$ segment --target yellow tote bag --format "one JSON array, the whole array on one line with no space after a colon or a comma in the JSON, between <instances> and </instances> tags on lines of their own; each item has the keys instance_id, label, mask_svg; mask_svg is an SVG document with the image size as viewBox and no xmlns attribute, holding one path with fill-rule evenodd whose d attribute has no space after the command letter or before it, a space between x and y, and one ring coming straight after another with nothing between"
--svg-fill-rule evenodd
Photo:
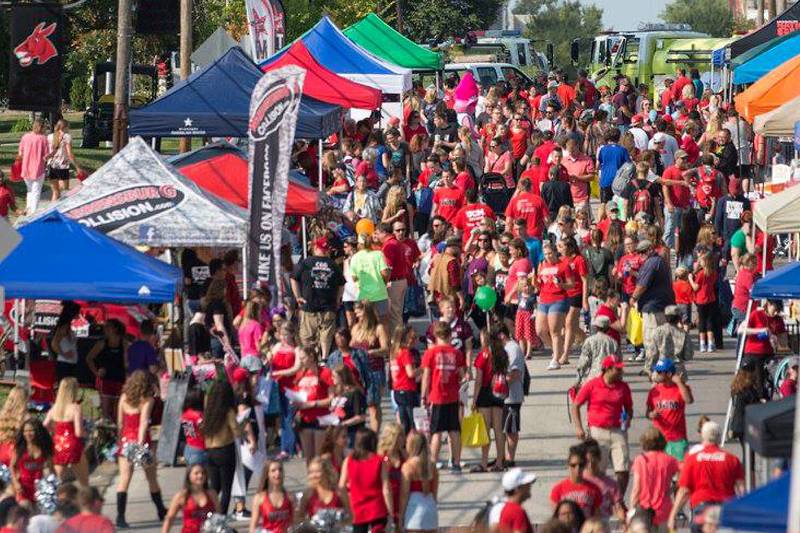
<instances>
[{"instance_id":1,"label":"yellow tote bag","mask_svg":"<svg viewBox=\"0 0 800 533\"><path fill-rule=\"evenodd\" d=\"M590 193L592 198L599 199L600 197L600 191L599 180L596 174L590 183Z\"/></svg>"},{"instance_id":2,"label":"yellow tote bag","mask_svg":"<svg viewBox=\"0 0 800 533\"><path fill-rule=\"evenodd\" d=\"M489 445L490 442L488 432L482 415L477 412L473 412L463 418L461 431L462 443L463 446L469 448L478 448Z\"/></svg>"},{"instance_id":3,"label":"yellow tote bag","mask_svg":"<svg viewBox=\"0 0 800 533\"><path fill-rule=\"evenodd\" d=\"M629 341L635 346L643 345L643 320L641 315L635 307L631 307L628 313L626 324L626 330Z\"/></svg>"}]
</instances>

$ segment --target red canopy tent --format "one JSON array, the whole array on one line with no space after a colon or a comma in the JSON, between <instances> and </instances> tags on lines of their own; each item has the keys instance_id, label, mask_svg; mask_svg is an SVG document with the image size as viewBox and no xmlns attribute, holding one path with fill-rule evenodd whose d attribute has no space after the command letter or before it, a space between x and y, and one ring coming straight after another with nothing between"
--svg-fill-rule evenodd
<instances>
[{"instance_id":1,"label":"red canopy tent","mask_svg":"<svg viewBox=\"0 0 800 533\"><path fill-rule=\"evenodd\" d=\"M176 163L179 172L194 182L203 189L245 209L249 208L248 181L248 162L243 153L233 149L225 153L182 166ZM297 181L290 174L288 194L286 204L286 214L300 216L317 214L320 209L320 195L318 191Z\"/></svg>"},{"instance_id":2,"label":"red canopy tent","mask_svg":"<svg viewBox=\"0 0 800 533\"><path fill-rule=\"evenodd\" d=\"M382 92L378 89L354 82L339 75L322 66L311 54L300 39L293 44L277 60L262 68L265 72L289 65L296 65L306 69L306 75L303 88L303 93L313 98L327 103L339 105L345 108L350 108L372 110L377 109L381 106L382 98Z\"/></svg>"}]
</instances>

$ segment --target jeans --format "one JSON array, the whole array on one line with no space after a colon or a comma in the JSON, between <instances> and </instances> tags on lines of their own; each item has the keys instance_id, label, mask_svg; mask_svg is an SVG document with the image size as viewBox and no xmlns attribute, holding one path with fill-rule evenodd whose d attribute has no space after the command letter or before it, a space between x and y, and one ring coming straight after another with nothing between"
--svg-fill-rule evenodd
<instances>
[{"instance_id":1,"label":"jeans","mask_svg":"<svg viewBox=\"0 0 800 533\"><path fill-rule=\"evenodd\" d=\"M209 486L217 492L220 496L220 510L222 514L227 514L228 509L231 497L231 492L234 476L236 461L235 443L217 448L207 448L208 462L207 466Z\"/></svg>"},{"instance_id":2,"label":"jeans","mask_svg":"<svg viewBox=\"0 0 800 533\"><path fill-rule=\"evenodd\" d=\"M399 418L404 431L407 435L414 427L413 416L413 408L420 406L420 396L418 392L414 391L394 391L393 394L395 402L397 406Z\"/></svg>"},{"instance_id":3,"label":"jeans","mask_svg":"<svg viewBox=\"0 0 800 533\"><path fill-rule=\"evenodd\" d=\"M674 248L675 242L675 232L680 230L681 224L681 220L685 210L682 208L674 207L671 213L665 206L664 211L664 230L663 239L665 244L671 248ZM653 243L654 247L657 243Z\"/></svg>"},{"instance_id":4,"label":"jeans","mask_svg":"<svg viewBox=\"0 0 800 533\"><path fill-rule=\"evenodd\" d=\"M208 456L206 450L193 447L193 446L186 445L184 449L183 455L187 466L191 466L197 464L202 464L204 465L208 463Z\"/></svg>"},{"instance_id":5,"label":"jeans","mask_svg":"<svg viewBox=\"0 0 800 533\"><path fill-rule=\"evenodd\" d=\"M282 390L279 397L280 401L281 433L280 435L281 447L281 451L293 456L296 446L296 436L294 431L293 422L295 411Z\"/></svg>"}]
</instances>

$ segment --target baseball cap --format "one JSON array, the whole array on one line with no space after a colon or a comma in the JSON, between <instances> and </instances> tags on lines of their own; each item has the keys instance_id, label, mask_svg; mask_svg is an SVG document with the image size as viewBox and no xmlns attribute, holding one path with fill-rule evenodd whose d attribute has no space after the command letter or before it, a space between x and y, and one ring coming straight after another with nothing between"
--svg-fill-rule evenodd
<instances>
[{"instance_id":1,"label":"baseball cap","mask_svg":"<svg viewBox=\"0 0 800 533\"><path fill-rule=\"evenodd\" d=\"M670 305L665 308L664 312L666 316L678 316L680 315L680 311L677 305ZM677 274L677 270L676 268L676 272Z\"/></svg>"},{"instance_id":2,"label":"baseball cap","mask_svg":"<svg viewBox=\"0 0 800 533\"><path fill-rule=\"evenodd\" d=\"M650 250L652 246L652 244L649 240L645 239L640 241L639 241L636 247L636 251L639 252L644 252Z\"/></svg>"},{"instance_id":3,"label":"baseball cap","mask_svg":"<svg viewBox=\"0 0 800 533\"><path fill-rule=\"evenodd\" d=\"M318 237L314 242L314 247L326 252L329 250L329 243L327 238L325 237Z\"/></svg>"},{"instance_id":4,"label":"baseball cap","mask_svg":"<svg viewBox=\"0 0 800 533\"><path fill-rule=\"evenodd\" d=\"M622 361L618 361L614 355L609 355L603 359L601 367L603 371L612 368L624 368L624 364Z\"/></svg>"},{"instance_id":5,"label":"baseball cap","mask_svg":"<svg viewBox=\"0 0 800 533\"><path fill-rule=\"evenodd\" d=\"M245 369L241 367L237 367L233 372L232 376L234 383L241 383L245 381L249 378L249 372Z\"/></svg>"},{"instance_id":6,"label":"baseball cap","mask_svg":"<svg viewBox=\"0 0 800 533\"><path fill-rule=\"evenodd\" d=\"M610 320L608 316L596 316L593 321L594 326L602 328L607 328L610 324Z\"/></svg>"},{"instance_id":7,"label":"baseball cap","mask_svg":"<svg viewBox=\"0 0 800 533\"><path fill-rule=\"evenodd\" d=\"M666 134L662 132L657 132L653 137L653 142L656 143L665 143L666 139Z\"/></svg>"},{"instance_id":8,"label":"baseball cap","mask_svg":"<svg viewBox=\"0 0 800 533\"><path fill-rule=\"evenodd\" d=\"M676 368L674 362L670 359L659 359L653 367L653 370L658 373L675 373Z\"/></svg>"},{"instance_id":9,"label":"baseball cap","mask_svg":"<svg viewBox=\"0 0 800 533\"><path fill-rule=\"evenodd\" d=\"M249 355L241 358L240 366L246 370L251 373L259 373L263 368L263 364L260 358L253 355Z\"/></svg>"},{"instance_id":10,"label":"baseball cap","mask_svg":"<svg viewBox=\"0 0 800 533\"><path fill-rule=\"evenodd\" d=\"M675 160L677 160L683 158L688 158L688 153L685 151L680 149L676 151L674 156Z\"/></svg>"},{"instance_id":11,"label":"baseball cap","mask_svg":"<svg viewBox=\"0 0 800 533\"><path fill-rule=\"evenodd\" d=\"M547 83L547 89L558 88L558 83L555 81L551 81Z\"/></svg>"},{"instance_id":12,"label":"baseball cap","mask_svg":"<svg viewBox=\"0 0 800 533\"><path fill-rule=\"evenodd\" d=\"M515 490L522 486L531 484L535 482L538 477L532 473L525 473L519 466L508 470L502 477L502 485L504 490L508 492Z\"/></svg>"},{"instance_id":13,"label":"baseball cap","mask_svg":"<svg viewBox=\"0 0 800 533\"><path fill-rule=\"evenodd\" d=\"M631 124L641 124L643 121L643 119L642 115L638 114L635 114L631 119Z\"/></svg>"}]
</instances>

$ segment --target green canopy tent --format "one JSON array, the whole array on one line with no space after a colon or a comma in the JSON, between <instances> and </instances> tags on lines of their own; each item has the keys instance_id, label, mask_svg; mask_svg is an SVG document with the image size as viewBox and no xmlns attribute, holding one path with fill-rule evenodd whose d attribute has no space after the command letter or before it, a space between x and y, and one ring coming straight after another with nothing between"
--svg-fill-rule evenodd
<instances>
[{"instance_id":1,"label":"green canopy tent","mask_svg":"<svg viewBox=\"0 0 800 533\"><path fill-rule=\"evenodd\" d=\"M348 38L374 55L393 64L413 70L441 70L443 66L443 61L440 54L424 48L410 40L385 23L378 15L371 13L361 20L343 31Z\"/></svg>"}]
</instances>

